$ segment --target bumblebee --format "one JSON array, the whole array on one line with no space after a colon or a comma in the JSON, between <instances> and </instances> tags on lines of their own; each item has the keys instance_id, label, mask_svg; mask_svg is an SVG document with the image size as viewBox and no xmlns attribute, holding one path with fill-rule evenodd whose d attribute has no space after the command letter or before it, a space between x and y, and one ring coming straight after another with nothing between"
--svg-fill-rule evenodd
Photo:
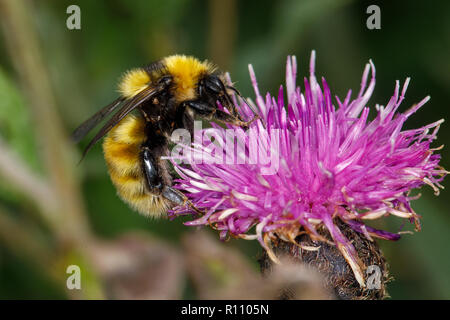
<instances>
[{"instance_id":1,"label":"bumblebee","mask_svg":"<svg viewBox=\"0 0 450 320\"><path fill-rule=\"evenodd\" d=\"M172 188L172 182L167 162L160 158L169 154L168 149L171 134L175 129L186 128L192 135L195 116L205 119L247 127L255 118L247 122L241 117L230 97L231 92L240 94L233 86L225 85L224 75L216 72L215 66L206 61L202 62L195 58L182 55L173 55L144 67L126 72L119 84L120 97L99 111L79 126L72 134L72 139L77 142L84 138L93 128L109 115L115 112L88 144L83 153L83 158L94 144L106 135L103 144L103 151L110 177L117 190L119 197L137 211L147 216L160 217L169 209L175 206L187 204L193 206L182 192ZM218 109L218 101L228 112ZM135 110L139 112L130 113Z\"/></svg>"}]
</instances>

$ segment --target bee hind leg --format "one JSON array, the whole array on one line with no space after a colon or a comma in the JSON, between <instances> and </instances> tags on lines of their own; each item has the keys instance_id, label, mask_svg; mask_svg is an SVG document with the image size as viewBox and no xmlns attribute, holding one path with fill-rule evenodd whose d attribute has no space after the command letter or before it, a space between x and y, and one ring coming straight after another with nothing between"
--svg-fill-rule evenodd
<instances>
[{"instance_id":1,"label":"bee hind leg","mask_svg":"<svg viewBox=\"0 0 450 320\"><path fill-rule=\"evenodd\" d=\"M201 214L205 213L195 207L189 199L180 191L173 188L169 186L169 182L164 177L164 173L168 170L162 166L154 155L149 147L143 147L142 152L142 158L144 170L149 189L152 194L160 195L174 204L178 206L182 206L187 204L195 211Z\"/></svg>"},{"instance_id":2,"label":"bee hind leg","mask_svg":"<svg viewBox=\"0 0 450 320\"><path fill-rule=\"evenodd\" d=\"M239 126L246 130L249 126L252 123L256 120L259 119L259 115L255 115L252 119L248 121L244 121L237 118L221 110L216 110L215 115L214 113L213 120L215 120L224 123L228 123Z\"/></svg>"},{"instance_id":3,"label":"bee hind leg","mask_svg":"<svg viewBox=\"0 0 450 320\"><path fill-rule=\"evenodd\" d=\"M178 206L183 206L187 204L188 206L198 213L203 215L205 213L193 205L191 201L180 191L171 187L167 186L166 186L162 192L162 196L172 202Z\"/></svg>"}]
</instances>

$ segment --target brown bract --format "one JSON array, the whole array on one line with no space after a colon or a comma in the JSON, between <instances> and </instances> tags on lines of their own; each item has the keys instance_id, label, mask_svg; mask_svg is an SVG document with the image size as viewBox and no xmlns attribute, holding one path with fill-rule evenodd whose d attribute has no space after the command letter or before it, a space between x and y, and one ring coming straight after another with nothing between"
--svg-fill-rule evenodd
<instances>
[{"instance_id":1,"label":"brown bract","mask_svg":"<svg viewBox=\"0 0 450 320\"><path fill-rule=\"evenodd\" d=\"M335 223L347 238L351 241L355 248L361 261L365 267L364 273L366 281L371 281L372 271L366 269L370 266L375 266L381 271L379 289L362 288L358 283L351 268L339 250L333 245L328 242L316 240L312 240L308 234L304 233L298 236L295 240L301 246L279 239L272 239L272 250L277 257L284 257L298 264L309 266L320 273L325 279L326 287L334 291L337 298L346 300L351 299L383 299L388 297L386 289L386 285L391 279L388 272L388 266L382 253L377 243L369 240L363 235L353 230L339 219L335 219ZM266 275L271 274L275 265L265 250L259 260L262 273ZM320 235L329 240L332 241L330 234L322 224L317 229ZM286 289L280 298L292 299L293 295L289 288ZM319 248L316 250L306 250L305 247L310 248L314 247Z\"/></svg>"}]
</instances>

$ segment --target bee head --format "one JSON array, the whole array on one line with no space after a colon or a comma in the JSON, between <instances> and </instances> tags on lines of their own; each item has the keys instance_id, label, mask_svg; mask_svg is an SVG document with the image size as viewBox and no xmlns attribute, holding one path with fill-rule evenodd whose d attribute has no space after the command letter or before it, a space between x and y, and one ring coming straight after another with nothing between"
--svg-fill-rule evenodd
<instances>
[{"instance_id":1,"label":"bee head","mask_svg":"<svg viewBox=\"0 0 450 320\"><path fill-rule=\"evenodd\" d=\"M225 90L225 88L223 82L217 76L213 75L207 75L200 79L199 83L198 84L198 91L199 95L203 97L208 96L213 96L217 97L222 94Z\"/></svg>"},{"instance_id":2,"label":"bee head","mask_svg":"<svg viewBox=\"0 0 450 320\"><path fill-rule=\"evenodd\" d=\"M227 91L228 86L225 86L222 80L218 76L214 75L207 75L200 80L198 86L198 92L201 97L206 97L214 99L216 101L220 101L223 107L229 109L233 107L233 103Z\"/></svg>"}]
</instances>

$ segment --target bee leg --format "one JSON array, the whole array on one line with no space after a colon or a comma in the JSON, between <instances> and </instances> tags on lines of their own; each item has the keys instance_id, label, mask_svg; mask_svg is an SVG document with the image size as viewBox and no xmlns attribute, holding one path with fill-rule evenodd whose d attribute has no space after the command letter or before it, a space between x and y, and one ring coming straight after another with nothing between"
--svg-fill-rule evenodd
<instances>
[{"instance_id":1,"label":"bee leg","mask_svg":"<svg viewBox=\"0 0 450 320\"><path fill-rule=\"evenodd\" d=\"M187 101L183 103L186 107L188 107L192 110L198 115L205 119L210 120L211 120L213 116L217 109L217 108L206 102L200 101Z\"/></svg>"},{"instance_id":2,"label":"bee leg","mask_svg":"<svg viewBox=\"0 0 450 320\"><path fill-rule=\"evenodd\" d=\"M248 128L249 125L259 117L256 114L252 120L246 122L241 120L237 117L231 114L225 112L214 107L207 103L200 101L186 101L185 105L195 111L195 113L207 120L213 120L218 121L223 123L227 123L243 127L244 128Z\"/></svg>"},{"instance_id":3,"label":"bee leg","mask_svg":"<svg viewBox=\"0 0 450 320\"><path fill-rule=\"evenodd\" d=\"M182 117L182 127L188 130L191 138L191 142L195 141L194 140L194 120L192 116L186 112L185 112Z\"/></svg>"},{"instance_id":4,"label":"bee leg","mask_svg":"<svg viewBox=\"0 0 450 320\"><path fill-rule=\"evenodd\" d=\"M162 193L162 197L163 196L170 201L174 203L178 206L183 206L187 204L191 208L198 213L203 215L205 213L204 212L194 206L190 200L180 191L171 187L167 186L163 189Z\"/></svg>"},{"instance_id":5,"label":"bee leg","mask_svg":"<svg viewBox=\"0 0 450 320\"><path fill-rule=\"evenodd\" d=\"M143 166L146 178L150 192L156 194L160 194L164 186L163 178L160 173L160 169L157 163L156 159L153 155L149 147L144 146L142 150L142 155Z\"/></svg>"},{"instance_id":6,"label":"bee leg","mask_svg":"<svg viewBox=\"0 0 450 320\"><path fill-rule=\"evenodd\" d=\"M218 121L224 123L229 123L234 125L239 126L246 130L249 126L252 123L256 120L259 119L259 115L254 115L254 116L251 120L247 121L240 120L240 119L220 110L216 110L216 111L212 119L213 120Z\"/></svg>"},{"instance_id":7,"label":"bee leg","mask_svg":"<svg viewBox=\"0 0 450 320\"><path fill-rule=\"evenodd\" d=\"M180 191L173 188L168 185L169 183L168 181L164 181L163 174L167 169L158 164L157 158L152 154L152 150L147 146L144 146L142 150L142 156L144 171L147 179L148 186L151 193L159 195L159 194L176 205L181 206L187 204L195 211L201 214L205 213L194 206L184 194Z\"/></svg>"}]
</instances>

